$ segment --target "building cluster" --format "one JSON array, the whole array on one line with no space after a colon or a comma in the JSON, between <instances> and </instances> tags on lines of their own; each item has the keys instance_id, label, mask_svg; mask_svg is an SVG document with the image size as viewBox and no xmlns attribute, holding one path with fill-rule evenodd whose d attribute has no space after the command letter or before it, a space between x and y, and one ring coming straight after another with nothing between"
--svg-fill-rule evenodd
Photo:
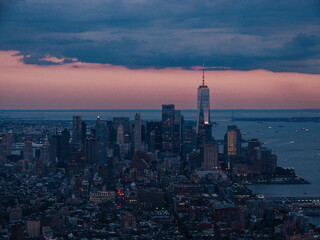
<instances>
[{"instance_id":1,"label":"building cluster","mask_svg":"<svg viewBox=\"0 0 320 240\"><path fill-rule=\"evenodd\" d=\"M16 240L31 239L192 239L310 239L316 237L318 229L309 225L306 217L296 205L271 201L256 196L243 184L243 180L254 177L273 177L277 170L277 157L257 139L243 140L239 129L235 126L228 126L224 140L216 140L212 135L212 124L210 120L209 89L205 84L203 79L203 83L198 89L197 122L185 121L181 112L172 104L162 105L162 121L143 121L139 112L132 121L127 117L115 117L111 120L104 120L97 116L97 121L83 121L81 116L74 116L72 121L48 121L1 119L0 154L0 238Z\"/></svg>"}]
</instances>

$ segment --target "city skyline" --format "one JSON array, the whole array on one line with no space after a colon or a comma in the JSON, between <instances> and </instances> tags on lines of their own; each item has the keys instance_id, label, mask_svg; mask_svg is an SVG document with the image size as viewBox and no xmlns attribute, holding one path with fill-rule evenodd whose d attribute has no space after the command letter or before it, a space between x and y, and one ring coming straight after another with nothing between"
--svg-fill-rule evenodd
<instances>
[{"instance_id":1,"label":"city skyline","mask_svg":"<svg viewBox=\"0 0 320 240\"><path fill-rule=\"evenodd\" d=\"M123 239L230 240L239 239L320 240L320 141L320 0L250 0L246 1L222 0L68 0L22 0L18 1L0 0L0 239L9 240Z\"/></svg>"}]
</instances>

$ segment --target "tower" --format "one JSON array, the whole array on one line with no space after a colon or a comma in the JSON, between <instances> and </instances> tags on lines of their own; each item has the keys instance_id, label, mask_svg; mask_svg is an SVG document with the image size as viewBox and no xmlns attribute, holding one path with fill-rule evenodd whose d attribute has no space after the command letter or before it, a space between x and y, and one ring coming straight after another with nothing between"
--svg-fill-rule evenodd
<instances>
[{"instance_id":1,"label":"tower","mask_svg":"<svg viewBox=\"0 0 320 240\"><path fill-rule=\"evenodd\" d=\"M44 163L48 163L50 160L50 147L49 140L47 134L46 134L43 146L40 150L40 158Z\"/></svg>"},{"instance_id":2,"label":"tower","mask_svg":"<svg viewBox=\"0 0 320 240\"><path fill-rule=\"evenodd\" d=\"M227 131L227 133L225 135L224 154L225 156L225 167L230 170L232 162L236 161L237 158L241 156L241 143L242 145L241 134L239 129L237 126L231 125L233 126L228 126Z\"/></svg>"},{"instance_id":3,"label":"tower","mask_svg":"<svg viewBox=\"0 0 320 240\"><path fill-rule=\"evenodd\" d=\"M205 143L203 146L203 157L202 168L206 170L210 170L217 169L218 167L218 144L216 143Z\"/></svg>"},{"instance_id":4,"label":"tower","mask_svg":"<svg viewBox=\"0 0 320 240\"><path fill-rule=\"evenodd\" d=\"M135 115L135 119L134 134L134 151L140 151L141 149L141 118L140 113L136 113Z\"/></svg>"},{"instance_id":5,"label":"tower","mask_svg":"<svg viewBox=\"0 0 320 240\"><path fill-rule=\"evenodd\" d=\"M202 83L203 84L198 87L197 98L197 133L199 133L199 128L200 128L204 125L210 125L210 105L209 90L208 86L205 85L204 72L204 66L203 68L203 72Z\"/></svg>"},{"instance_id":6,"label":"tower","mask_svg":"<svg viewBox=\"0 0 320 240\"><path fill-rule=\"evenodd\" d=\"M29 161L33 161L33 150L32 141L29 139L28 138L25 142L24 147L24 159L28 159Z\"/></svg>"},{"instance_id":7,"label":"tower","mask_svg":"<svg viewBox=\"0 0 320 240\"><path fill-rule=\"evenodd\" d=\"M104 164L106 163L107 155L107 128L105 123L101 121L100 117L98 116L96 121L95 128L95 134L98 146L98 163L100 164Z\"/></svg>"},{"instance_id":8,"label":"tower","mask_svg":"<svg viewBox=\"0 0 320 240\"><path fill-rule=\"evenodd\" d=\"M166 104L162 105L162 150L167 151L165 150L172 151L173 149L174 129L174 112L175 114L174 105L172 104L164 105Z\"/></svg>"},{"instance_id":9,"label":"tower","mask_svg":"<svg viewBox=\"0 0 320 240\"><path fill-rule=\"evenodd\" d=\"M74 144L78 144L79 146L81 145L82 131L82 123L81 116L73 116L73 130L72 141Z\"/></svg>"},{"instance_id":10,"label":"tower","mask_svg":"<svg viewBox=\"0 0 320 240\"><path fill-rule=\"evenodd\" d=\"M94 164L98 162L98 143L96 139L97 138L86 138L85 143L85 156L86 164Z\"/></svg>"},{"instance_id":11,"label":"tower","mask_svg":"<svg viewBox=\"0 0 320 240\"><path fill-rule=\"evenodd\" d=\"M120 144L124 144L124 129L121 123L118 127L117 132L117 144L122 145Z\"/></svg>"}]
</instances>

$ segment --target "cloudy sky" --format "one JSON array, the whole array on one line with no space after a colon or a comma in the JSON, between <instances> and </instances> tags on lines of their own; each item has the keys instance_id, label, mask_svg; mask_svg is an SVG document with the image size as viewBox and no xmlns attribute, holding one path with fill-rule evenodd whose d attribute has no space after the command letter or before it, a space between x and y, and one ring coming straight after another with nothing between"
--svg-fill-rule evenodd
<instances>
[{"instance_id":1,"label":"cloudy sky","mask_svg":"<svg viewBox=\"0 0 320 240\"><path fill-rule=\"evenodd\" d=\"M196 89L201 81L201 71L196 71L203 63L207 66L206 79L211 91L211 100L213 108L320 108L320 1L304 1L298 0L276 1L254 0L250 1L206 0L199 1L175 0L68 0L0 0L0 82L3 87L0 90L0 109L107 108L112 109L123 108L160 108L162 103L169 101L181 108L195 108Z\"/></svg>"}]
</instances>

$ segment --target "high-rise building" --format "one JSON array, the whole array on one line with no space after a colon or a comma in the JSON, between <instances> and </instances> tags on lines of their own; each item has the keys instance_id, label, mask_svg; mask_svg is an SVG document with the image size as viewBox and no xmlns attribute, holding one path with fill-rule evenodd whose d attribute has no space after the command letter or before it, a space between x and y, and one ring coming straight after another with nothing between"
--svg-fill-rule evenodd
<instances>
[{"instance_id":1,"label":"high-rise building","mask_svg":"<svg viewBox=\"0 0 320 240\"><path fill-rule=\"evenodd\" d=\"M85 143L85 156L86 164L93 164L98 162L98 143L96 139L94 138L86 138Z\"/></svg>"},{"instance_id":2,"label":"high-rise building","mask_svg":"<svg viewBox=\"0 0 320 240\"><path fill-rule=\"evenodd\" d=\"M236 126L228 126L227 130L227 134L226 132L225 136L224 152L225 158L225 167L228 169L232 168L231 167L231 161L233 161L237 159L237 158L241 156L241 144L242 146L241 134L239 128Z\"/></svg>"},{"instance_id":3,"label":"high-rise building","mask_svg":"<svg viewBox=\"0 0 320 240\"><path fill-rule=\"evenodd\" d=\"M132 131L132 127L128 117L114 117L113 120L113 126L116 132L117 132L119 126L122 125L123 129L124 139L124 143L130 143L132 142L131 135Z\"/></svg>"},{"instance_id":4,"label":"high-rise building","mask_svg":"<svg viewBox=\"0 0 320 240\"><path fill-rule=\"evenodd\" d=\"M86 133L87 127L85 121L82 121L81 124L81 144L82 148L84 148L86 137Z\"/></svg>"},{"instance_id":5,"label":"high-rise building","mask_svg":"<svg viewBox=\"0 0 320 240\"><path fill-rule=\"evenodd\" d=\"M161 150L162 144L162 124L163 123L154 121L155 122L147 122L146 129L147 127L147 134L146 138L148 146L149 146L149 151L153 152L157 150Z\"/></svg>"},{"instance_id":6,"label":"high-rise building","mask_svg":"<svg viewBox=\"0 0 320 240\"><path fill-rule=\"evenodd\" d=\"M45 163L51 162L50 161L50 146L48 138L48 137L46 134L43 146L40 150L40 159Z\"/></svg>"},{"instance_id":7,"label":"high-rise building","mask_svg":"<svg viewBox=\"0 0 320 240\"><path fill-rule=\"evenodd\" d=\"M276 173L277 161L277 156L273 154L272 155L272 151L266 148L261 148L259 153L259 157L261 161L261 174L266 175L272 175Z\"/></svg>"},{"instance_id":8,"label":"high-rise building","mask_svg":"<svg viewBox=\"0 0 320 240\"><path fill-rule=\"evenodd\" d=\"M125 143L124 138L124 129L122 124L121 123L118 127L117 132L117 144L118 144L120 145Z\"/></svg>"},{"instance_id":9,"label":"high-rise building","mask_svg":"<svg viewBox=\"0 0 320 240\"><path fill-rule=\"evenodd\" d=\"M228 126L226 135L225 136L225 148L226 152L225 152L227 156L240 156L241 152L241 134L239 128L236 126Z\"/></svg>"},{"instance_id":10,"label":"high-rise building","mask_svg":"<svg viewBox=\"0 0 320 240\"><path fill-rule=\"evenodd\" d=\"M169 104L167 105L162 105L162 150L165 151L172 151L173 149L174 129L174 112L175 114L174 106L173 104Z\"/></svg>"},{"instance_id":11,"label":"high-rise building","mask_svg":"<svg viewBox=\"0 0 320 240\"><path fill-rule=\"evenodd\" d=\"M182 153L182 157L183 161L186 161L188 152L189 153L192 152L195 147L195 132L192 126L193 125L187 125L183 127L183 138Z\"/></svg>"},{"instance_id":12,"label":"high-rise building","mask_svg":"<svg viewBox=\"0 0 320 240\"><path fill-rule=\"evenodd\" d=\"M176 153L181 153L182 140L183 132L183 124L184 120L183 115L182 115L180 110L175 110L174 115L174 132L173 147L173 151Z\"/></svg>"},{"instance_id":13,"label":"high-rise building","mask_svg":"<svg viewBox=\"0 0 320 240\"><path fill-rule=\"evenodd\" d=\"M203 69L203 79L202 86L201 84L198 88L197 97L197 134L199 131L199 127L202 125L206 125L210 124L210 105L209 90L208 86L205 85L204 76L204 67Z\"/></svg>"},{"instance_id":14,"label":"high-rise building","mask_svg":"<svg viewBox=\"0 0 320 240\"><path fill-rule=\"evenodd\" d=\"M188 154L188 160L189 166L189 170L192 171L201 167L201 158L199 150L194 150Z\"/></svg>"},{"instance_id":15,"label":"high-rise building","mask_svg":"<svg viewBox=\"0 0 320 240\"><path fill-rule=\"evenodd\" d=\"M3 165L5 161L7 156L11 154L12 138L12 134L8 133L0 135L0 165Z\"/></svg>"},{"instance_id":16,"label":"high-rise building","mask_svg":"<svg viewBox=\"0 0 320 240\"><path fill-rule=\"evenodd\" d=\"M62 140L61 142L62 136L60 135L52 135L50 141L50 161L54 163L59 162L62 160L62 152L61 147L62 149Z\"/></svg>"},{"instance_id":17,"label":"high-rise building","mask_svg":"<svg viewBox=\"0 0 320 240\"><path fill-rule=\"evenodd\" d=\"M65 161L68 160L69 156L69 152L70 148L69 150L70 132L66 129L64 129L61 133L61 159Z\"/></svg>"},{"instance_id":18,"label":"high-rise building","mask_svg":"<svg viewBox=\"0 0 320 240\"><path fill-rule=\"evenodd\" d=\"M78 173L84 170L85 166L85 156L84 152L80 152L79 151L75 152L70 152L69 157L69 163L68 161L69 170L73 171L73 173Z\"/></svg>"},{"instance_id":19,"label":"high-rise building","mask_svg":"<svg viewBox=\"0 0 320 240\"><path fill-rule=\"evenodd\" d=\"M96 121L95 128L95 135L97 140L98 146L98 160L99 164L105 164L107 159L107 130L106 125L105 123L101 121L100 117L98 116Z\"/></svg>"},{"instance_id":20,"label":"high-rise building","mask_svg":"<svg viewBox=\"0 0 320 240\"><path fill-rule=\"evenodd\" d=\"M81 116L73 116L73 129L72 142L75 144L81 145L79 144L81 144L82 132L82 123Z\"/></svg>"},{"instance_id":21,"label":"high-rise building","mask_svg":"<svg viewBox=\"0 0 320 240\"><path fill-rule=\"evenodd\" d=\"M11 154L12 140L12 135L11 133L7 133L2 135L2 140L4 148L4 152L5 156L6 158L6 156ZM0 137L1 139L1 135Z\"/></svg>"},{"instance_id":22,"label":"high-rise building","mask_svg":"<svg viewBox=\"0 0 320 240\"><path fill-rule=\"evenodd\" d=\"M33 160L33 150L32 141L29 139L27 139L24 144L24 159L31 161Z\"/></svg>"},{"instance_id":23,"label":"high-rise building","mask_svg":"<svg viewBox=\"0 0 320 240\"><path fill-rule=\"evenodd\" d=\"M134 134L134 151L140 151L141 149L141 118L140 113L136 113L135 115L135 119Z\"/></svg>"},{"instance_id":24,"label":"high-rise building","mask_svg":"<svg viewBox=\"0 0 320 240\"><path fill-rule=\"evenodd\" d=\"M202 168L208 170L214 170L218 168L218 144L216 143L204 143L203 146L203 157Z\"/></svg>"}]
</instances>

